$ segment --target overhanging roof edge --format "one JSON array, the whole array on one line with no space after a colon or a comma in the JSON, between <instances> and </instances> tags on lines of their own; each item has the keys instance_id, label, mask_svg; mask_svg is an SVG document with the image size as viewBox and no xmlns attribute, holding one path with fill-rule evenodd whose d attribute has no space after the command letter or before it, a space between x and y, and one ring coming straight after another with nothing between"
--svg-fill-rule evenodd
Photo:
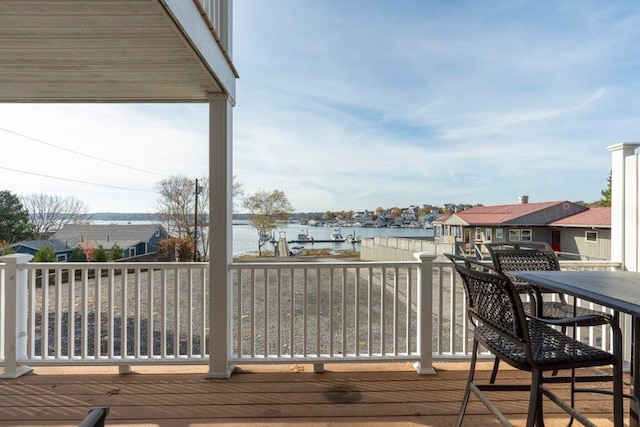
<instances>
[{"instance_id":1,"label":"overhanging roof edge","mask_svg":"<svg viewBox=\"0 0 640 427\"><path fill-rule=\"evenodd\" d=\"M214 38L212 33L204 21L197 8L192 2L181 0L157 0L166 6L167 11L172 17L177 27L191 45L203 62L203 64L229 96L234 104L235 102L235 83L236 77L232 68L227 61L227 57L223 54Z\"/></svg>"}]
</instances>

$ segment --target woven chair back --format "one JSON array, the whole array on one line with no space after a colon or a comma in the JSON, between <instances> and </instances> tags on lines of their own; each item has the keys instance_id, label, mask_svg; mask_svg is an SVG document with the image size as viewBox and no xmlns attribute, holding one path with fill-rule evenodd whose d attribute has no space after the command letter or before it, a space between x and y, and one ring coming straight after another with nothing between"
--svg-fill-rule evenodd
<instances>
[{"instance_id":1,"label":"woven chair back","mask_svg":"<svg viewBox=\"0 0 640 427\"><path fill-rule=\"evenodd\" d=\"M468 258L450 254L445 254L453 263L457 272L461 276L467 299L467 310L470 317L493 329L512 340L520 342L527 342L528 338L523 307L517 291L509 279L494 269Z\"/></svg>"}]
</instances>

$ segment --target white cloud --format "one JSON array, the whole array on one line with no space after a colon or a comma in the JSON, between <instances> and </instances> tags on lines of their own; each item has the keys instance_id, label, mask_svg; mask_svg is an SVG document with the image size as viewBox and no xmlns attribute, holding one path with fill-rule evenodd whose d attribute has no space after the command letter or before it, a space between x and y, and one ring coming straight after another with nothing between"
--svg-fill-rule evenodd
<instances>
[{"instance_id":1,"label":"white cloud","mask_svg":"<svg viewBox=\"0 0 640 427\"><path fill-rule=\"evenodd\" d=\"M299 211L353 209L453 202L493 204L515 202L518 195L529 194L532 200L598 200L610 170L609 144L640 139L637 119L640 109L637 44L640 33L640 7L635 1L563 3L526 1L507 2L483 1L443 2L416 0L329 3L309 0L245 1L234 3L234 62L240 74L234 113L234 172L249 194L259 189L282 189ZM0 105L0 126L44 141L160 174L202 175L208 172L207 105L109 105L78 106ZM160 176L92 161L0 132L3 154L0 165L151 191ZM0 169L0 178L16 192L65 190L82 196L96 210L153 210L154 194L50 181Z\"/></svg>"}]
</instances>

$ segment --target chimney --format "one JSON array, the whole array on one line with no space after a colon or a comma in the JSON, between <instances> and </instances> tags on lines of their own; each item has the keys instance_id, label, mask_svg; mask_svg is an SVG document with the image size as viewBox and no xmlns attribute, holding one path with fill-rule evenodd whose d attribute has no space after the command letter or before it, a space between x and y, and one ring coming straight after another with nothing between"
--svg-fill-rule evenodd
<instances>
[{"instance_id":1,"label":"chimney","mask_svg":"<svg viewBox=\"0 0 640 427\"><path fill-rule=\"evenodd\" d=\"M520 204L524 204L528 203L528 195L522 195L518 197L518 201Z\"/></svg>"}]
</instances>

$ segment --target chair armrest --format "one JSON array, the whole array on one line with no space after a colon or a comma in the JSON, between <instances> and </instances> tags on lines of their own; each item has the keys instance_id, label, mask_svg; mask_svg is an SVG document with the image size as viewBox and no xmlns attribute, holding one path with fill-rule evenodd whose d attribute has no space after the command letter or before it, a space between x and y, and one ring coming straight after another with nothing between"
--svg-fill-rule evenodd
<instances>
[{"instance_id":1,"label":"chair armrest","mask_svg":"<svg viewBox=\"0 0 640 427\"><path fill-rule=\"evenodd\" d=\"M608 324L614 328L619 328L616 320L609 316L605 315L594 314L592 315L587 315L557 319L541 318L530 315L526 316L532 318L544 323L555 326L580 326L584 327Z\"/></svg>"}]
</instances>

